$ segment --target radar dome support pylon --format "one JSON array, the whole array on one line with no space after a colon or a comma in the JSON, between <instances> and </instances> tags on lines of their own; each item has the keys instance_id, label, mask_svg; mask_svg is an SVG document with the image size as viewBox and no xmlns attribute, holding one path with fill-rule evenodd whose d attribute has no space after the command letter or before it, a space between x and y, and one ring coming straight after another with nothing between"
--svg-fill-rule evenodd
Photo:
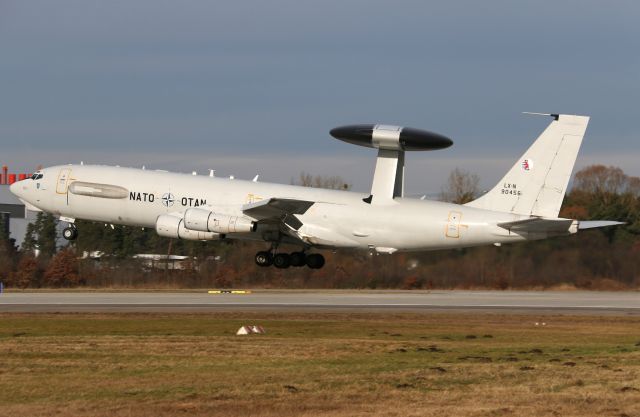
<instances>
[{"instance_id":1,"label":"radar dome support pylon","mask_svg":"<svg viewBox=\"0 0 640 417\"><path fill-rule=\"evenodd\" d=\"M392 204L395 197L403 197L404 193L405 159L405 151L432 150L442 149L453 145L452 140L444 136L423 130L390 125L374 124L365 124L361 125L349 125L332 129L330 133L333 137L352 144L378 149L376 164L370 196L362 200L367 203L377 205Z\"/></svg>"}]
</instances>

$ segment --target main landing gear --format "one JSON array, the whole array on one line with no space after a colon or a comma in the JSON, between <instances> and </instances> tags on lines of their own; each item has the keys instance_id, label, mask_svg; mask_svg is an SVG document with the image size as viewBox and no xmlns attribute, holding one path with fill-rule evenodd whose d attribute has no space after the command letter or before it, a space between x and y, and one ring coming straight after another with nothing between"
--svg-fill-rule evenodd
<instances>
[{"instance_id":1,"label":"main landing gear","mask_svg":"<svg viewBox=\"0 0 640 417\"><path fill-rule=\"evenodd\" d=\"M75 240L78 236L78 232L77 227L73 224L69 224L69 226L64 229L63 228L62 234L63 238L69 241L71 241Z\"/></svg>"},{"instance_id":2,"label":"main landing gear","mask_svg":"<svg viewBox=\"0 0 640 417\"><path fill-rule=\"evenodd\" d=\"M255 261L258 266L267 267L272 265L278 268L283 269L291 267L298 267L307 266L312 269L319 269L323 267L325 263L324 255L318 254L306 254L303 252L294 252L290 254L284 253L278 253L274 254L270 251L260 251L255 256Z\"/></svg>"}]
</instances>

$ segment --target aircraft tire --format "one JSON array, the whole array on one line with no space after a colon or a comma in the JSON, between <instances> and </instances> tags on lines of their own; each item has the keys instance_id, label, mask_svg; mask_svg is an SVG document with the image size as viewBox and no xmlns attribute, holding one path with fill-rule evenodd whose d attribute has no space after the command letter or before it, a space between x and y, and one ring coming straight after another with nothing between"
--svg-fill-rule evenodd
<instances>
[{"instance_id":1,"label":"aircraft tire","mask_svg":"<svg viewBox=\"0 0 640 417\"><path fill-rule=\"evenodd\" d=\"M271 266L273 263L273 257L271 253L267 251L259 251L255 256L255 261L258 266L265 267Z\"/></svg>"},{"instance_id":2,"label":"aircraft tire","mask_svg":"<svg viewBox=\"0 0 640 417\"><path fill-rule=\"evenodd\" d=\"M273 258L273 265L277 268L283 269L288 268L291 264L291 259L289 254L283 253L277 253Z\"/></svg>"},{"instance_id":3,"label":"aircraft tire","mask_svg":"<svg viewBox=\"0 0 640 417\"><path fill-rule=\"evenodd\" d=\"M70 227L65 228L62 233L63 237L65 240L72 241L76 239L78 235L78 231L75 227L70 226Z\"/></svg>"},{"instance_id":4,"label":"aircraft tire","mask_svg":"<svg viewBox=\"0 0 640 417\"><path fill-rule=\"evenodd\" d=\"M325 260L323 255L319 254L310 254L306 256L306 262L308 267L312 269L319 269L323 267L325 263Z\"/></svg>"},{"instance_id":5,"label":"aircraft tire","mask_svg":"<svg viewBox=\"0 0 640 417\"><path fill-rule=\"evenodd\" d=\"M302 252L294 252L290 254L290 265L294 267L301 267L306 265L306 255Z\"/></svg>"}]
</instances>

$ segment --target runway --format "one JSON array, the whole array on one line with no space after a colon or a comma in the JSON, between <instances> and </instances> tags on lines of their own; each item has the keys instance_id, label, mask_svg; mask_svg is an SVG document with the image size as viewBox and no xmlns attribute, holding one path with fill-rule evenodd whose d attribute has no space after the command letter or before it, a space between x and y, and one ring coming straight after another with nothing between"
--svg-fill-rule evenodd
<instances>
[{"instance_id":1,"label":"runway","mask_svg":"<svg viewBox=\"0 0 640 417\"><path fill-rule=\"evenodd\" d=\"M198 292L12 292L0 294L0 312L202 312L225 311L362 311L434 312L443 310L463 312L476 311L488 311L543 314L554 313L640 315L640 292L532 291L311 291L274 291L258 290L248 294L208 294L206 290Z\"/></svg>"}]
</instances>

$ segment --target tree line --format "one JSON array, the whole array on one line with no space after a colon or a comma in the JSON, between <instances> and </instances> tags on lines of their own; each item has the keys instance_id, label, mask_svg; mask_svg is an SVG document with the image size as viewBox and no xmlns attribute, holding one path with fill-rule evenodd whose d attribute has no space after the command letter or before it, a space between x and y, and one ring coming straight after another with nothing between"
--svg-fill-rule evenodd
<instances>
[{"instance_id":1,"label":"tree line","mask_svg":"<svg viewBox=\"0 0 640 417\"><path fill-rule=\"evenodd\" d=\"M620 168L595 165L584 168L575 174L571 190L565 197L560 216L585 220L602 219L624 221L626 226L583 231L576 235L531 242L442 251L373 255L365 251L324 252L328 264L322 270L261 268L253 263L253 253L266 247L265 243L237 241L196 242L167 239L157 236L156 230L77 221L81 236L69 245L58 245L56 221L51 215L39 213L35 222L29 225L22 247L17 249L0 222L0 279L7 287L26 288L55 287L156 287L179 288L229 287L301 288L394 288L417 289L444 288L569 288L622 290L640 287L640 178L626 175ZM441 199L458 203L468 202L479 195L477 176L456 168L441 191ZM143 253L188 256L181 264L182 269L170 269L168 262L162 267L152 267L132 255ZM303 172L295 184L347 190L351 187L340 177L315 177ZM97 251L105 255L99 257L88 256Z\"/></svg>"}]
</instances>

